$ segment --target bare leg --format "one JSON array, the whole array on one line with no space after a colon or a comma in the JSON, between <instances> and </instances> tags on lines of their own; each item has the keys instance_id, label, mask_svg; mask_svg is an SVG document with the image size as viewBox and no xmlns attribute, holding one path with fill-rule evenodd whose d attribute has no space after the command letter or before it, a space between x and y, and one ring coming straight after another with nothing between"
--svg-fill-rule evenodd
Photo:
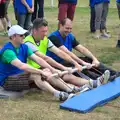
<instances>
[{"instance_id":1,"label":"bare leg","mask_svg":"<svg viewBox=\"0 0 120 120\"><path fill-rule=\"evenodd\" d=\"M73 89L73 87L72 87L63 81L61 78L57 77L53 77L52 79L47 82L51 82L49 83L59 88L64 91L69 92L71 92Z\"/></svg>"},{"instance_id":2,"label":"bare leg","mask_svg":"<svg viewBox=\"0 0 120 120\"><path fill-rule=\"evenodd\" d=\"M67 74L63 76L63 80L77 86L81 86L87 84L89 84L89 80L84 79L79 77L77 77L71 74Z\"/></svg>"},{"instance_id":3,"label":"bare leg","mask_svg":"<svg viewBox=\"0 0 120 120\"><path fill-rule=\"evenodd\" d=\"M45 91L49 91L51 93L55 96L59 98L59 100L65 101L63 100L66 100L69 96L69 94L64 92L61 92L53 88L47 81L43 81L41 80L41 76L36 74L31 74L30 79L33 80L38 87Z\"/></svg>"},{"instance_id":4,"label":"bare leg","mask_svg":"<svg viewBox=\"0 0 120 120\"><path fill-rule=\"evenodd\" d=\"M53 85L59 88L64 91L69 92L71 92L73 88L70 87L70 85L65 85L68 84L64 82L61 78L57 77L53 77L50 79L46 81ZM45 72L46 71L51 73L52 72L48 69L44 69L43 71Z\"/></svg>"},{"instance_id":5,"label":"bare leg","mask_svg":"<svg viewBox=\"0 0 120 120\"><path fill-rule=\"evenodd\" d=\"M7 13L5 16L6 22L7 20L8 27L11 27L11 23L9 18Z\"/></svg>"},{"instance_id":6,"label":"bare leg","mask_svg":"<svg viewBox=\"0 0 120 120\"><path fill-rule=\"evenodd\" d=\"M9 17L8 18L8 13L7 13L10 1L11 0L7 0L6 2L5 9L6 11L5 18L7 22L8 27L11 27L11 23Z\"/></svg>"},{"instance_id":7,"label":"bare leg","mask_svg":"<svg viewBox=\"0 0 120 120\"><path fill-rule=\"evenodd\" d=\"M7 32L7 24L5 18L1 18L1 21L4 28L4 31Z\"/></svg>"},{"instance_id":8,"label":"bare leg","mask_svg":"<svg viewBox=\"0 0 120 120\"><path fill-rule=\"evenodd\" d=\"M37 86L41 89L45 91L48 91L53 94L58 91L54 89L48 82L44 81L41 80L41 76L36 74L31 74L30 79L34 81Z\"/></svg>"}]
</instances>

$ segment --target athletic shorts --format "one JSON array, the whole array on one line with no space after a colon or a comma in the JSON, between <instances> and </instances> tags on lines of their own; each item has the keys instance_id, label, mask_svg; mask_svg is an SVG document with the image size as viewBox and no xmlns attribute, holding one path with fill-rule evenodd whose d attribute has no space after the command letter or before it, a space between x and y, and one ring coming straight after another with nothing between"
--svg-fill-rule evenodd
<instances>
[{"instance_id":1,"label":"athletic shorts","mask_svg":"<svg viewBox=\"0 0 120 120\"><path fill-rule=\"evenodd\" d=\"M5 8L5 3L1 3L0 6L0 18L4 18L5 16L5 11L6 13Z\"/></svg>"}]
</instances>

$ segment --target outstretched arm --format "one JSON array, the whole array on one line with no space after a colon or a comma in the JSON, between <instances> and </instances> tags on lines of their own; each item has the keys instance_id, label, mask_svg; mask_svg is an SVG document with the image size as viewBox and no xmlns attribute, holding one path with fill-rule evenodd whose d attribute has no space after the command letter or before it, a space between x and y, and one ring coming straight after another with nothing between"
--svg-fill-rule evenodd
<instances>
[{"instance_id":1,"label":"outstretched arm","mask_svg":"<svg viewBox=\"0 0 120 120\"><path fill-rule=\"evenodd\" d=\"M79 44L80 45L78 45L74 48L85 56L92 59L94 61L92 63L96 65L94 66L98 66L100 63L97 59L88 49L83 46Z\"/></svg>"},{"instance_id":2,"label":"outstretched arm","mask_svg":"<svg viewBox=\"0 0 120 120\"><path fill-rule=\"evenodd\" d=\"M66 70L66 67L61 64L60 64L50 57L43 54L38 51L36 52L35 53L35 54L43 59L52 66L58 68L62 70Z\"/></svg>"},{"instance_id":3,"label":"outstretched arm","mask_svg":"<svg viewBox=\"0 0 120 120\"><path fill-rule=\"evenodd\" d=\"M43 72L42 70L34 68L31 66L27 64L22 62L18 59L17 58L11 61L12 66L13 65L20 69L25 71L28 72L36 74L38 74L42 75L47 78L47 79L51 77L52 73L51 75L50 73L46 71L47 72Z\"/></svg>"},{"instance_id":4,"label":"outstretched arm","mask_svg":"<svg viewBox=\"0 0 120 120\"><path fill-rule=\"evenodd\" d=\"M30 56L28 57L37 63L44 68L48 68L53 72L55 72L57 70L55 69L51 66L45 61L41 58L34 54L33 54Z\"/></svg>"},{"instance_id":5,"label":"outstretched arm","mask_svg":"<svg viewBox=\"0 0 120 120\"><path fill-rule=\"evenodd\" d=\"M54 46L49 49L49 50L54 53L61 58L73 64L74 66L75 64L75 68L76 66L79 70L80 72L82 70L82 66L81 66L73 59L66 53L58 48Z\"/></svg>"},{"instance_id":6,"label":"outstretched arm","mask_svg":"<svg viewBox=\"0 0 120 120\"><path fill-rule=\"evenodd\" d=\"M39 74L43 74L42 70L34 68L27 64L22 62L17 58L13 60L12 59L11 64L22 70L26 71L27 72Z\"/></svg>"},{"instance_id":7,"label":"outstretched arm","mask_svg":"<svg viewBox=\"0 0 120 120\"><path fill-rule=\"evenodd\" d=\"M70 56L76 61L82 65L85 65L86 62L85 62L78 57L72 52L68 50L65 46L62 45L62 46L58 48L60 49L66 53Z\"/></svg>"}]
</instances>

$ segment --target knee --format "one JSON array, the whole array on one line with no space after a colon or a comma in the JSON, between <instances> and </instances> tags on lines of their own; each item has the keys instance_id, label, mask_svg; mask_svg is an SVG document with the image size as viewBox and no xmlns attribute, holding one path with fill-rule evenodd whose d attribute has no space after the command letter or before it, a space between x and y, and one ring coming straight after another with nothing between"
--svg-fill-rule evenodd
<instances>
[{"instance_id":1,"label":"knee","mask_svg":"<svg viewBox=\"0 0 120 120\"><path fill-rule=\"evenodd\" d=\"M34 81L37 80L41 79L41 76L37 74L31 74L30 76L30 80Z\"/></svg>"},{"instance_id":2,"label":"knee","mask_svg":"<svg viewBox=\"0 0 120 120\"><path fill-rule=\"evenodd\" d=\"M69 82L73 77L73 75L71 74L65 74L62 78L65 82Z\"/></svg>"},{"instance_id":3,"label":"knee","mask_svg":"<svg viewBox=\"0 0 120 120\"><path fill-rule=\"evenodd\" d=\"M48 68L43 69L44 72L51 72L52 73L50 69Z\"/></svg>"}]
</instances>

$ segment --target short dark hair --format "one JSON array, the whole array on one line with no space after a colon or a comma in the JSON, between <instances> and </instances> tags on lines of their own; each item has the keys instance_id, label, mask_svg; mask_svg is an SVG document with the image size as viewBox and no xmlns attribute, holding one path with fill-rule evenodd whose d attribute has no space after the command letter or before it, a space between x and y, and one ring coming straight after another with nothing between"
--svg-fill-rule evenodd
<instances>
[{"instance_id":1,"label":"short dark hair","mask_svg":"<svg viewBox=\"0 0 120 120\"><path fill-rule=\"evenodd\" d=\"M38 18L34 20L33 23L32 29L33 27L33 29L37 29L43 26L46 26L44 27L48 26L48 22L44 19L42 18Z\"/></svg>"},{"instance_id":2,"label":"short dark hair","mask_svg":"<svg viewBox=\"0 0 120 120\"><path fill-rule=\"evenodd\" d=\"M68 18L66 18L62 19L60 22L59 20L59 25L60 23L63 27L65 25Z\"/></svg>"}]
</instances>

